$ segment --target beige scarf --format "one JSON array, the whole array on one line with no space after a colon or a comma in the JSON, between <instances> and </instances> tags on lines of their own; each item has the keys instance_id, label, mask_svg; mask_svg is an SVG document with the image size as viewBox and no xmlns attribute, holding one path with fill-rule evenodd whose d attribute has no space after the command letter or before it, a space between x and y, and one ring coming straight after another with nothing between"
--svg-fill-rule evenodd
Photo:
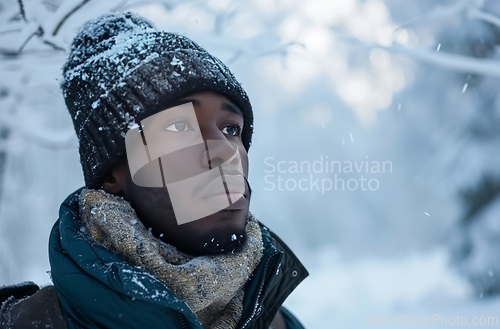
<instances>
[{"instance_id":1,"label":"beige scarf","mask_svg":"<svg viewBox=\"0 0 500 329\"><path fill-rule=\"evenodd\" d=\"M244 285L260 261L263 251L262 236L256 219L249 213L246 228L248 236L247 241L240 252L226 254L195 257L181 252L174 247L154 237L144 226L129 203L124 199L102 191L84 189L79 198L81 219L96 242L118 254L131 263L141 267L153 275L180 298L184 300L197 316L204 328L215 329L231 329L235 328L241 316L243 308Z\"/></svg>"}]
</instances>

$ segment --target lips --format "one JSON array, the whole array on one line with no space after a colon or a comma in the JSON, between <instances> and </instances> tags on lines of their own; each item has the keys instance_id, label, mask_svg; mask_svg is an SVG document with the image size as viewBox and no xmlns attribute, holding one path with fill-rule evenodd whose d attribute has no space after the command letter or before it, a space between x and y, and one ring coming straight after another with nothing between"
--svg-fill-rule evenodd
<instances>
[{"instance_id":1,"label":"lips","mask_svg":"<svg viewBox=\"0 0 500 329\"><path fill-rule=\"evenodd\" d=\"M224 210L238 210L243 209L247 206L248 202L248 201L247 197L243 194L239 194L239 197L237 198L230 197L232 198L230 199L234 201L230 206L223 209Z\"/></svg>"},{"instance_id":2,"label":"lips","mask_svg":"<svg viewBox=\"0 0 500 329\"><path fill-rule=\"evenodd\" d=\"M227 210L240 209L246 206L247 201L246 188L246 184L244 176L238 171L233 171L232 174L228 174L223 176L226 183L225 185L228 190L231 202L230 206L223 208ZM220 176L217 177L208 183L199 191L196 194L199 198L207 202L218 205L228 204L228 195L225 191L221 194L220 185L222 181Z\"/></svg>"},{"instance_id":3,"label":"lips","mask_svg":"<svg viewBox=\"0 0 500 329\"><path fill-rule=\"evenodd\" d=\"M243 175L239 174L235 175L224 175L224 181L230 195L234 194L238 194L244 196L246 192L245 180ZM220 194L220 185L222 180L220 176L217 177L204 186L197 194L201 196L202 199L216 196ZM224 195L227 197L225 192Z\"/></svg>"}]
</instances>

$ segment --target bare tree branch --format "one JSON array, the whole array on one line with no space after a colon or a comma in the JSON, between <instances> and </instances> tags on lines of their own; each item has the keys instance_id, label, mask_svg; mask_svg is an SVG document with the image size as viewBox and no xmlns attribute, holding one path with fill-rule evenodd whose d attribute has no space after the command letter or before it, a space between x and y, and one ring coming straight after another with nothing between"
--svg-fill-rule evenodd
<instances>
[{"instance_id":1,"label":"bare tree branch","mask_svg":"<svg viewBox=\"0 0 500 329\"><path fill-rule=\"evenodd\" d=\"M28 23L28 21L25 10L23 1L22 0L18 0L19 8L20 8L20 12L21 16L26 23Z\"/></svg>"},{"instance_id":2,"label":"bare tree branch","mask_svg":"<svg viewBox=\"0 0 500 329\"><path fill-rule=\"evenodd\" d=\"M50 40L44 39L42 39L44 43L52 47L54 50L66 52L66 49L63 47L57 44Z\"/></svg>"},{"instance_id":3,"label":"bare tree branch","mask_svg":"<svg viewBox=\"0 0 500 329\"><path fill-rule=\"evenodd\" d=\"M237 49L235 53L226 61L227 65L231 65L233 63L238 59L244 54L244 51L240 49Z\"/></svg>"},{"instance_id":4,"label":"bare tree branch","mask_svg":"<svg viewBox=\"0 0 500 329\"><path fill-rule=\"evenodd\" d=\"M29 35L21 45L18 50L18 54L20 54L26 45L31 39L32 37L36 35L39 36L43 35L43 30L39 27L37 30L30 34Z\"/></svg>"},{"instance_id":5,"label":"bare tree branch","mask_svg":"<svg viewBox=\"0 0 500 329\"><path fill-rule=\"evenodd\" d=\"M127 0L123 0L121 1L116 5L110 9L110 12L115 12L119 10L129 1Z\"/></svg>"},{"instance_id":6,"label":"bare tree branch","mask_svg":"<svg viewBox=\"0 0 500 329\"><path fill-rule=\"evenodd\" d=\"M298 46L303 48L307 47L302 43L296 41L292 41L282 45L278 46L277 48L268 50L259 54L256 55L259 56L264 56L272 54L279 54L282 56L286 56L289 52L289 48L292 46Z\"/></svg>"},{"instance_id":7,"label":"bare tree branch","mask_svg":"<svg viewBox=\"0 0 500 329\"><path fill-rule=\"evenodd\" d=\"M18 28L17 29L13 29L9 30L0 31L0 35L2 34L6 34L15 32L19 32L23 29Z\"/></svg>"},{"instance_id":8,"label":"bare tree branch","mask_svg":"<svg viewBox=\"0 0 500 329\"><path fill-rule=\"evenodd\" d=\"M18 0L22 18L28 24L21 29L20 44L16 49L5 48L0 46L0 54L10 56L18 56L31 39L36 35L40 38L43 43L58 51L66 51L64 45L55 38L54 38L68 18L77 11L90 0L83 0L71 7L71 5L61 8L48 19L45 24L34 26L35 22L28 22L24 6L23 0ZM6 34L10 32L17 32L19 29L9 30L1 31L0 34ZM57 22L55 26L53 25L53 21ZM48 34L51 30L52 34Z\"/></svg>"},{"instance_id":9,"label":"bare tree branch","mask_svg":"<svg viewBox=\"0 0 500 329\"><path fill-rule=\"evenodd\" d=\"M27 25L21 32L22 39L21 37L22 42L20 45L13 49L3 48L0 46L0 54L10 56L15 56L20 55L20 54L29 41L31 40L33 36L37 35L39 36L43 35L43 31L40 27L36 27L36 28L32 25Z\"/></svg>"},{"instance_id":10,"label":"bare tree branch","mask_svg":"<svg viewBox=\"0 0 500 329\"><path fill-rule=\"evenodd\" d=\"M90 1L91 0L84 0L81 2L71 10L64 15L57 25L52 33L53 37L54 36L58 33L59 30L68 18L77 11L84 5Z\"/></svg>"}]
</instances>

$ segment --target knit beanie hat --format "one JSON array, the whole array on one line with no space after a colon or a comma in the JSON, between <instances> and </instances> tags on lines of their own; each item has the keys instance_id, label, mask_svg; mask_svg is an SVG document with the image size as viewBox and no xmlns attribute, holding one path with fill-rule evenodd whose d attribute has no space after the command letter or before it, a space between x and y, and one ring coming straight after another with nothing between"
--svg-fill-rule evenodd
<instances>
[{"instance_id":1,"label":"knit beanie hat","mask_svg":"<svg viewBox=\"0 0 500 329\"><path fill-rule=\"evenodd\" d=\"M249 149L253 128L253 117L251 105L246 93L230 71L220 60L214 57L194 42L183 36L154 29L144 18L132 13L108 14L86 23L74 39L69 56L63 68L63 78L61 86L67 107L71 115L79 142L79 152L86 186L95 189L100 188L106 176L125 153L125 135L128 130L142 120L164 109L175 100L192 93L200 91L214 91L223 94L238 106L243 114L244 124L242 132L242 139L245 149Z\"/></svg>"}]
</instances>

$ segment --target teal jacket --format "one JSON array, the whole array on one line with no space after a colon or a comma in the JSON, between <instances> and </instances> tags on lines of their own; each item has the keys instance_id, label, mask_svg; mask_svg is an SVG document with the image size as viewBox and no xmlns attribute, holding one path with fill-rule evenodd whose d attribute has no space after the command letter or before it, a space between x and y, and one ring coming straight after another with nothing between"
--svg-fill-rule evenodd
<instances>
[{"instance_id":1,"label":"teal jacket","mask_svg":"<svg viewBox=\"0 0 500 329\"><path fill-rule=\"evenodd\" d=\"M49 243L49 255L52 277L59 306L67 328L151 328L182 329L203 329L197 318L184 301L178 298L167 288L147 272L127 262L114 253L92 242L81 233L78 206L78 197L80 189L69 196L60 207L59 218L52 230ZM297 329L304 328L296 318L281 305L285 299L308 274L306 270L289 248L272 232L260 223L263 238L264 250L262 260L246 284L242 316L237 328L242 329L267 329L280 309L288 329Z\"/></svg>"}]
</instances>

